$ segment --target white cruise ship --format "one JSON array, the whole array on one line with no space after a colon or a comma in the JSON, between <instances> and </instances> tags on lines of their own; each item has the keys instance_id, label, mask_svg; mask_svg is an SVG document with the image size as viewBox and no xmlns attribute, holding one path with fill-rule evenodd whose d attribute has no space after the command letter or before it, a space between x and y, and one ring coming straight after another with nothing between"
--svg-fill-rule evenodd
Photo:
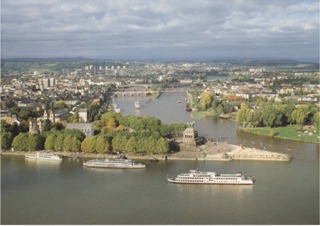
<instances>
[{"instance_id":1,"label":"white cruise ship","mask_svg":"<svg viewBox=\"0 0 320 226\"><path fill-rule=\"evenodd\" d=\"M220 174L213 172L205 172L194 170L190 170L190 172L188 173L183 173L174 178L167 178L168 181L172 183L185 184L225 184L229 185L233 184L244 185L251 185L255 182L253 177L245 177L241 174L243 173L229 174Z\"/></svg>"},{"instance_id":2,"label":"white cruise ship","mask_svg":"<svg viewBox=\"0 0 320 226\"><path fill-rule=\"evenodd\" d=\"M26 158L35 159L52 160L61 161L62 159L62 157L61 156L49 153L39 152L35 152L37 153L29 153L25 155Z\"/></svg>"},{"instance_id":3,"label":"white cruise ship","mask_svg":"<svg viewBox=\"0 0 320 226\"><path fill-rule=\"evenodd\" d=\"M84 166L100 168L126 168L135 169L144 168L147 166L144 164L135 162L129 159L103 159L105 160L100 159L96 159L94 160L89 160L83 163Z\"/></svg>"}]
</instances>

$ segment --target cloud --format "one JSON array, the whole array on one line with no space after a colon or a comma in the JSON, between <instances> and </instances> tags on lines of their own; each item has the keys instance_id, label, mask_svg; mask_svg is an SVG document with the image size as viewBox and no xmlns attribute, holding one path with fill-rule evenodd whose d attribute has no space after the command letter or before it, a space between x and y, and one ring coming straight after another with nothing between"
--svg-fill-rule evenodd
<instances>
[{"instance_id":1,"label":"cloud","mask_svg":"<svg viewBox=\"0 0 320 226\"><path fill-rule=\"evenodd\" d=\"M193 0L186 1L182 0L125 0L117 1L109 0L105 1L49 0L38 1L32 0L22 0L18 1L2 0L1 41L2 57L27 57L80 56L98 58L163 58L188 58L239 57L243 56L254 57L291 57L295 54L304 57L319 57L319 5L317 1L281 0L277 1L229 0L225 1Z\"/></svg>"}]
</instances>

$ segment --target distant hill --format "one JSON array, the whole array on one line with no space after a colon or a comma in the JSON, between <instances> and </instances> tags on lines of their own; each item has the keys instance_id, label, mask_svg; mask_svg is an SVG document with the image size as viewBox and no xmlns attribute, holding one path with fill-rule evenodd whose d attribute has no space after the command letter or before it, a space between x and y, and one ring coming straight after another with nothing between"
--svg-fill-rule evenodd
<instances>
[{"instance_id":1,"label":"distant hill","mask_svg":"<svg viewBox=\"0 0 320 226\"><path fill-rule=\"evenodd\" d=\"M86 58L79 56L81 57L69 58L65 57L53 58L7 58L1 59L1 63L4 62L70 62L81 61L92 60L87 58Z\"/></svg>"},{"instance_id":2,"label":"distant hill","mask_svg":"<svg viewBox=\"0 0 320 226\"><path fill-rule=\"evenodd\" d=\"M4 73L11 71L26 72L30 72L34 71L45 72L60 71L63 69L73 70L75 69L82 68L90 64L97 65L102 65L106 63L106 59L93 59L85 58L80 56L80 57L69 58L65 57L51 58L7 58L1 59L1 71ZM269 58L261 59L256 59L222 58L214 58L216 59L198 61L187 60L181 61L177 60L173 61L147 61L150 62L160 62L164 63L181 62L190 62L223 63L227 63L235 66L256 67L266 67L266 66L291 68L306 68L312 71L319 69L319 63L317 62L307 61L302 59L300 60L273 59ZM118 60L112 60L108 59L107 62L118 62ZM134 61L137 62L141 62L148 63L143 61Z\"/></svg>"}]
</instances>

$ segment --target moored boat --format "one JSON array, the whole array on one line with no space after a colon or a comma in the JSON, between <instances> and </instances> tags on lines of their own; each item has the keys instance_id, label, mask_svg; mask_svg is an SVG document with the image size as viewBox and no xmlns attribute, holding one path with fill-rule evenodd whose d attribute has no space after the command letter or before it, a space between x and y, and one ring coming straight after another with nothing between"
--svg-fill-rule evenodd
<instances>
[{"instance_id":1,"label":"moored boat","mask_svg":"<svg viewBox=\"0 0 320 226\"><path fill-rule=\"evenodd\" d=\"M239 172L235 174L219 174L215 172L206 172L194 170L190 170L190 172L188 173L182 173L177 176L178 177L172 178L167 178L168 181L172 183L183 184L220 184L233 185L231 184L238 185L252 185L254 182L254 177L246 177L242 175L243 174Z\"/></svg>"},{"instance_id":2,"label":"moored boat","mask_svg":"<svg viewBox=\"0 0 320 226\"><path fill-rule=\"evenodd\" d=\"M141 107L140 102L139 101L135 101L134 105L136 109L140 109Z\"/></svg>"},{"instance_id":3,"label":"moored boat","mask_svg":"<svg viewBox=\"0 0 320 226\"><path fill-rule=\"evenodd\" d=\"M144 168L147 166L144 164L135 162L135 161L128 159L96 159L94 160L89 160L83 163L84 166L99 168L119 168L123 169L126 168L135 169Z\"/></svg>"},{"instance_id":4,"label":"moored boat","mask_svg":"<svg viewBox=\"0 0 320 226\"><path fill-rule=\"evenodd\" d=\"M141 107L140 102L139 101L135 101L134 105L136 109L140 109Z\"/></svg>"},{"instance_id":5,"label":"moored boat","mask_svg":"<svg viewBox=\"0 0 320 226\"><path fill-rule=\"evenodd\" d=\"M62 157L61 156L49 153L39 152L35 152L37 153L29 153L25 155L26 158L33 159L52 160L61 161L62 159Z\"/></svg>"}]
</instances>

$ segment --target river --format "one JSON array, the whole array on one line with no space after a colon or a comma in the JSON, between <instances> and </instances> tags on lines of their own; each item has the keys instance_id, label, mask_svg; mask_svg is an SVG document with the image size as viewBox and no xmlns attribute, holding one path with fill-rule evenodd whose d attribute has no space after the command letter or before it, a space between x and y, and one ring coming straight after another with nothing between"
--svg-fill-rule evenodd
<instances>
[{"instance_id":1,"label":"river","mask_svg":"<svg viewBox=\"0 0 320 226\"><path fill-rule=\"evenodd\" d=\"M76 160L71 158L65 158L61 163L32 160L27 160L22 156L1 156L1 224L8 224L319 224L319 145L299 142L275 139L255 135L236 132L235 123L230 121L210 118L195 119L195 126L200 135L211 139L234 144L238 144L280 152L288 153L287 146L293 147L290 153L294 158L291 162L243 161L220 162L216 161L172 161L148 162L148 168L136 170L122 170L90 169L82 166L83 159ZM163 123L184 122L191 121L190 112L186 112L184 103L185 93L164 93L157 99L142 97L116 98L116 102L123 114L144 115L150 115L160 118ZM167 175L172 176L194 169L231 173L242 171L245 176L256 175L256 183L252 186L220 185L181 185L171 184L166 181ZM142 105L140 111L135 110L134 103L138 99Z\"/></svg>"}]
</instances>

